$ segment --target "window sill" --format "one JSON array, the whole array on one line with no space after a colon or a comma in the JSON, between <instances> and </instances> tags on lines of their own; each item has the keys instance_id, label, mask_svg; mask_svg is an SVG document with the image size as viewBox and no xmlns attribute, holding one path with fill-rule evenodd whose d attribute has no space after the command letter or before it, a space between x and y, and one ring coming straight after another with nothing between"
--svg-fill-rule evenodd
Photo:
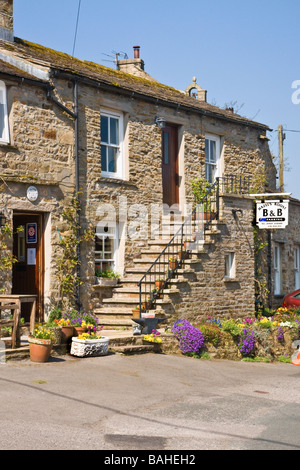
<instances>
[{"instance_id":1,"label":"window sill","mask_svg":"<svg viewBox=\"0 0 300 470\"><path fill-rule=\"evenodd\" d=\"M0 150L2 150L2 148L6 150L11 150L15 151L19 149L16 146L12 145L8 142L7 143L5 142L0 142Z\"/></svg>"},{"instance_id":2,"label":"window sill","mask_svg":"<svg viewBox=\"0 0 300 470\"><path fill-rule=\"evenodd\" d=\"M239 282L239 279L237 278L228 278L224 277L223 280L223 282L235 283Z\"/></svg>"},{"instance_id":3,"label":"window sill","mask_svg":"<svg viewBox=\"0 0 300 470\"><path fill-rule=\"evenodd\" d=\"M100 183L111 183L120 185L135 186L137 185L125 179L123 179L119 177L112 177L101 175L101 176L98 181Z\"/></svg>"}]
</instances>

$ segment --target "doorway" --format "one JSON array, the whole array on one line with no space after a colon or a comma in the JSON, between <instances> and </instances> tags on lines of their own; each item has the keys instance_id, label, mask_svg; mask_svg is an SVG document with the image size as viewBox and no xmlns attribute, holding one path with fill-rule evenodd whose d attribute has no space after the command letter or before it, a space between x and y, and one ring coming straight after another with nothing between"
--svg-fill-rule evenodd
<instances>
[{"instance_id":1,"label":"doorway","mask_svg":"<svg viewBox=\"0 0 300 470\"><path fill-rule=\"evenodd\" d=\"M40 322L44 320L43 307L43 299L44 291L43 287L44 267L44 257L43 214L19 213L13 214L13 254L16 260L13 266L12 294L17 295L37 295L36 316L36 321ZM22 305L21 317L25 319L25 322L28 322L30 318L30 307L26 304Z\"/></svg>"},{"instance_id":2,"label":"doorway","mask_svg":"<svg viewBox=\"0 0 300 470\"><path fill-rule=\"evenodd\" d=\"M170 207L175 204L179 204L179 192L178 147L178 127L168 124L162 130L162 170L163 192L163 203L168 205Z\"/></svg>"}]
</instances>

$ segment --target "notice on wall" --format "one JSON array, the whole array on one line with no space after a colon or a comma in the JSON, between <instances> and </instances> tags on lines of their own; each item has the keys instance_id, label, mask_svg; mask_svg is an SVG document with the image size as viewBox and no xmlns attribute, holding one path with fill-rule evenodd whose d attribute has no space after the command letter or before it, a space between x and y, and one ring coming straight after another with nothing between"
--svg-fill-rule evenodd
<instances>
[{"instance_id":1,"label":"notice on wall","mask_svg":"<svg viewBox=\"0 0 300 470\"><path fill-rule=\"evenodd\" d=\"M287 227L289 222L289 200L282 200L284 201L276 200L271 200L267 201L256 201L256 222L257 226L261 229L283 229Z\"/></svg>"},{"instance_id":2,"label":"notice on wall","mask_svg":"<svg viewBox=\"0 0 300 470\"><path fill-rule=\"evenodd\" d=\"M27 251L27 265L36 265L36 248L28 248Z\"/></svg>"}]
</instances>

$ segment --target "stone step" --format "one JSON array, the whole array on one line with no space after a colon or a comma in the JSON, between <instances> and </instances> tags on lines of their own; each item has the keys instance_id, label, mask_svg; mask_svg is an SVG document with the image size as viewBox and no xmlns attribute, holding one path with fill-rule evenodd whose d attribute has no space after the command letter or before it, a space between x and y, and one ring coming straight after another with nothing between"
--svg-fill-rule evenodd
<instances>
[{"instance_id":1,"label":"stone step","mask_svg":"<svg viewBox=\"0 0 300 470\"><path fill-rule=\"evenodd\" d=\"M99 319L99 325L103 325L104 329L116 329L120 328L131 329L133 324L132 320L116 319L111 319L104 317L98 317Z\"/></svg>"},{"instance_id":2,"label":"stone step","mask_svg":"<svg viewBox=\"0 0 300 470\"><path fill-rule=\"evenodd\" d=\"M113 298L117 299L124 298L128 298L139 299L140 289L137 287L124 287L119 289L117 289L119 290L113 293ZM142 293L143 295L145 294L150 295L155 287L154 283L154 279L152 284L148 284L146 285L147 289L145 289L145 285L143 285ZM171 289L163 289L163 291L161 291L161 295L170 295L180 292L176 289L175 288Z\"/></svg>"},{"instance_id":3,"label":"stone step","mask_svg":"<svg viewBox=\"0 0 300 470\"><path fill-rule=\"evenodd\" d=\"M133 345L113 346L109 347L109 351L116 353L127 355L151 353L152 353L156 352L155 345L139 345L135 344L137 345Z\"/></svg>"}]
</instances>

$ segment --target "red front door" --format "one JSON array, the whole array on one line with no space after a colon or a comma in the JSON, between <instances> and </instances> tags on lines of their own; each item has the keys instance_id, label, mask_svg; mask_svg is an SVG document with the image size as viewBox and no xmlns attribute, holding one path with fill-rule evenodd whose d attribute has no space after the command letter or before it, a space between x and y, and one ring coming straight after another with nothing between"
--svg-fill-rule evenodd
<instances>
[{"instance_id":1,"label":"red front door","mask_svg":"<svg viewBox=\"0 0 300 470\"><path fill-rule=\"evenodd\" d=\"M178 127L170 125L166 125L166 127L162 131L162 170L163 192L163 203L171 206L179 203L179 186L178 163Z\"/></svg>"},{"instance_id":2,"label":"red front door","mask_svg":"<svg viewBox=\"0 0 300 470\"><path fill-rule=\"evenodd\" d=\"M24 214L15 214L13 218L13 226L14 236L13 253L16 260L13 266L13 281L12 294L17 295L37 295L37 300L36 321L43 321L42 303L43 301L43 256L42 215L38 214ZM23 303L21 315L28 322L30 318L30 305Z\"/></svg>"}]
</instances>

